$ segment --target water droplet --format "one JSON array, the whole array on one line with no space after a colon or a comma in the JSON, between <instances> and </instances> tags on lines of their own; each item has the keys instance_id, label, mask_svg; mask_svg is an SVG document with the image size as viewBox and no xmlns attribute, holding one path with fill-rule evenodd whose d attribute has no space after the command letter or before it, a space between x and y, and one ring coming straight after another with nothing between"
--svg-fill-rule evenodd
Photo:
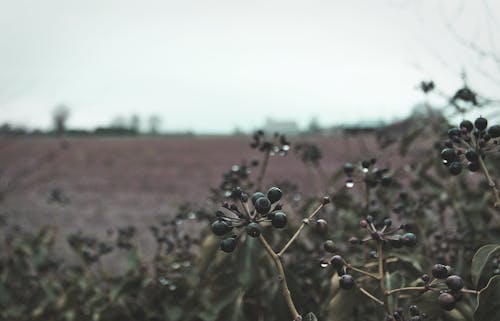
<instances>
[{"instance_id":1,"label":"water droplet","mask_svg":"<svg viewBox=\"0 0 500 321\"><path fill-rule=\"evenodd\" d=\"M188 219L193 220L197 218L195 217L197 217L195 212L189 212L188 215Z\"/></svg>"},{"instance_id":2,"label":"water droplet","mask_svg":"<svg viewBox=\"0 0 500 321\"><path fill-rule=\"evenodd\" d=\"M170 284L170 281L164 277L160 277L159 280L160 284L165 286Z\"/></svg>"},{"instance_id":3,"label":"water droplet","mask_svg":"<svg viewBox=\"0 0 500 321\"><path fill-rule=\"evenodd\" d=\"M325 262L321 262L320 266L323 268L329 267L328 266L329 264Z\"/></svg>"},{"instance_id":4,"label":"water droplet","mask_svg":"<svg viewBox=\"0 0 500 321\"><path fill-rule=\"evenodd\" d=\"M224 193L225 197L230 197L232 193L230 192L232 191L227 191Z\"/></svg>"},{"instance_id":5,"label":"water droplet","mask_svg":"<svg viewBox=\"0 0 500 321\"><path fill-rule=\"evenodd\" d=\"M233 172L238 172L240 168L238 165L233 165L231 169Z\"/></svg>"},{"instance_id":6,"label":"water droplet","mask_svg":"<svg viewBox=\"0 0 500 321\"><path fill-rule=\"evenodd\" d=\"M369 169L368 168L364 168L362 169L363 173L368 173Z\"/></svg>"},{"instance_id":7,"label":"water droplet","mask_svg":"<svg viewBox=\"0 0 500 321\"><path fill-rule=\"evenodd\" d=\"M173 262L175 263L171 263L173 264L171 265L173 269L177 270L178 269L181 267L181 264L177 262Z\"/></svg>"},{"instance_id":8,"label":"water droplet","mask_svg":"<svg viewBox=\"0 0 500 321\"><path fill-rule=\"evenodd\" d=\"M283 151L288 151L290 148L290 146L288 145L283 145L282 148Z\"/></svg>"},{"instance_id":9,"label":"water droplet","mask_svg":"<svg viewBox=\"0 0 500 321\"><path fill-rule=\"evenodd\" d=\"M173 291L176 290L176 286L173 284L172 283L169 287L169 290Z\"/></svg>"},{"instance_id":10,"label":"water droplet","mask_svg":"<svg viewBox=\"0 0 500 321\"><path fill-rule=\"evenodd\" d=\"M348 188L352 188L354 186L354 182L351 180L347 180L345 184L346 187Z\"/></svg>"},{"instance_id":11,"label":"water droplet","mask_svg":"<svg viewBox=\"0 0 500 321\"><path fill-rule=\"evenodd\" d=\"M184 268L185 266L186 268L191 266L191 262L189 261L184 261L183 264Z\"/></svg>"},{"instance_id":12,"label":"water droplet","mask_svg":"<svg viewBox=\"0 0 500 321\"><path fill-rule=\"evenodd\" d=\"M448 164L448 161L447 160L443 160L443 164Z\"/></svg>"}]
</instances>

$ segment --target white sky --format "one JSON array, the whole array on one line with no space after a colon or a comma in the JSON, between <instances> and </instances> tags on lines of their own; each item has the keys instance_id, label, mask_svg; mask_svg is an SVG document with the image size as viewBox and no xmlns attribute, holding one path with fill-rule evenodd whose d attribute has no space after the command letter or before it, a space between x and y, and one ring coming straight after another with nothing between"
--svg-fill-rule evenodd
<instances>
[{"instance_id":1,"label":"white sky","mask_svg":"<svg viewBox=\"0 0 500 321\"><path fill-rule=\"evenodd\" d=\"M248 1L228 0L137 1L123 0L0 0L0 123L7 121L30 126L50 127L53 107L61 102L71 107L70 126L87 128L108 123L117 116L129 117L134 112L146 117L154 113L162 115L165 130L191 129L197 132L230 132L237 126L246 130L260 126L266 117L297 120L304 127L314 116L324 125L373 120L389 120L406 115L423 97L415 88L420 80L432 78L442 90L452 93L461 85L460 72L464 67L469 72L468 83L488 94L498 93L500 81L494 82L476 71L479 66L500 79L500 70L485 59L481 60L462 47L446 26L449 21L465 39L473 39L489 50L498 52L500 25L500 1L491 0L447 1L331 0L327 1L261 0Z\"/></svg>"}]
</instances>

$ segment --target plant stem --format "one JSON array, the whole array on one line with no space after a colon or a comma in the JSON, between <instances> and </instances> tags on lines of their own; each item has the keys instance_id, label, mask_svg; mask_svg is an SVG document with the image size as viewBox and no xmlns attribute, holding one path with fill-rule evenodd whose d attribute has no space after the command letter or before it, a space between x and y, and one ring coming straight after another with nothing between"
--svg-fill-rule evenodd
<instances>
[{"instance_id":1,"label":"plant stem","mask_svg":"<svg viewBox=\"0 0 500 321\"><path fill-rule=\"evenodd\" d=\"M320 204L309 216L308 218L304 219L299 227L293 236L279 252L277 255L279 257L283 255L283 254L288 248L297 238L301 232L309 222L324 206L324 204Z\"/></svg>"},{"instance_id":2,"label":"plant stem","mask_svg":"<svg viewBox=\"0 0 500 321\"><path fill-rule=\"evenodd\" d=\"M494 195L495 199L494 207L498 209L500 209L500 193L495 183L490 175L488 170L481 156L479 156L479 163L482 170L489 186L491 189Z\"/></svg>"},{"instance_id":3,"label":"plant stem","mask_svg":"<svg viewBox=\"0 0 500 321\"><path fill-rule=\"evenodd\" d=\"M379 276L366 271L355 267L349 264L346 264L348 268L352 270L365 275L368 276L377 280L379 280Z\"/></svg>"},{"instance_id":4,"label":"plant stem","mask_svg":"<svg viewBox=\"0 0 500 321\"><path fill-rule=\"evenodd\" d=\"M405 288L400 288L387 291L386 292L385 294L388 295L390 295L394 293L406 291L424 291L429 290L425 287L403 287Z\"/></svg>"},{"instance_id":5,"label":"plant stem","mask_svg":"<svg viewBox=\"0 0 500 321\"><path fill-rule=\"evenodd\" d=\"M267 168L270 155L270 153L271 152L267 151L264 156L263 162L261 167L259 175L257 180L256 191L260 191L262 187L262 182Z\"/></svg>"},{"instance_id":6,"label":"plant stem","mask_svg":"<svg viewBox=\"0 0 500 321\"><path fill-rule=\"evenodd\" d=\"M381 290L384 295L384 305L388 315L392 317L392 313L390 307L388 303L387 292L385 285L384 263L383 246L380 240L377 244L378 260L379 285Z\"/></svg>"},{"instance_id":7,"label":"plant stem","mask_svg":"<svg viewBox=\"0 0 500 321\"><path fill-rule=\"evenodd\" d=\"M268 254L272 259L278 271L280 284L281 282L282 294L285 299L289 309L292 314L295 321L301 321L302 319L293 302L290 291L287 284L284 269L280 257L276 254L267 241L261 234L259 239Z\"/></svg>"},{"instance_id":8,"label":"plant stem","mask_svg":"<svg viewBox=\"0 0 500 321\"><path fill-rule=\"evenodd\" d=\"M381 305L384 305L384 302L380 300L374 296L366 290L363 288L359 287L359 290L368 297L374 301Z\"/></svg>"}]
</instances>

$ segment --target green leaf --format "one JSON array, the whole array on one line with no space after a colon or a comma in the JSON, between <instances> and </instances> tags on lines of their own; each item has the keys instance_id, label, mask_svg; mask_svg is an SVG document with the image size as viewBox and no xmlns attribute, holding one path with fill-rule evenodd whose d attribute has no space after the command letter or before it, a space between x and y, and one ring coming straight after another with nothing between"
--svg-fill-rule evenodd
<instances>
[{"instance_id":1,"label":"green leaf","mask_svg":"<svg viewBox=\"0 0 500 321\"><path fill-rule=\"evenodd\" d=\"M471 273L472 280L475 287L477 288L481 285L480 281L483 276L484 271L487 264L500 250L500 245L494 244L490 244L482 247L476 252L472 260Z\"/></svg>"},{"instance_id":2,"label":"green leaf","mask_svg":"<svg viewBox=\"0 0 500 321\"><path fill-rule=\"evenodd\" d=\"M318 321L317 317L311 312L309 313L308 313L304 316L302 320L305 321Z\"/></svg>"},{"instance_id":3,"label":"green leaf","mask_svg":"<svg viewBox=\"0 0 500 321\"><path fill-rule=\"evenodd\" d=\"M496 276L490 279L486 287L479 292L478 299L478 306L474 314L474 321L491 321L493 316L498 316L500 313L500 276Z\"/></svg>"},{"instance_id":4,"label":"green leaf","mask_svg":"<svg viewBox=\"0 0 500 321\"><path fill-rule=\"evenodd\" d=\"M351 320L353 313L354 305L356 301L355 294L355 290L347 290L339 289L337 293L332 298L328 305L328 321L340 321ZM338 277L336 273L332 281L332 286L336 286L338 289Z\"/></svg>"}]
</instances>

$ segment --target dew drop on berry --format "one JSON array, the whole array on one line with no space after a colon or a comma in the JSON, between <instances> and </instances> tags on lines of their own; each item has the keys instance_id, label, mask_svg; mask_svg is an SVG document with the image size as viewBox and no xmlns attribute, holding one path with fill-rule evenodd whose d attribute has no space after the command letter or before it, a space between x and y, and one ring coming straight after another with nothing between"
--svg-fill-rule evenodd
<instances>
[{"instance_id":1,"label":"dew drop on berry","mask_svg":"<svg viewBox=\"0 0 500 321\"><path fill-rule=\"evenodd\" d=\"M346 187L348 188L352 188L354 186L354 182L351 180L347 180L345 184Z\"/></svg>"}]
</instances>

